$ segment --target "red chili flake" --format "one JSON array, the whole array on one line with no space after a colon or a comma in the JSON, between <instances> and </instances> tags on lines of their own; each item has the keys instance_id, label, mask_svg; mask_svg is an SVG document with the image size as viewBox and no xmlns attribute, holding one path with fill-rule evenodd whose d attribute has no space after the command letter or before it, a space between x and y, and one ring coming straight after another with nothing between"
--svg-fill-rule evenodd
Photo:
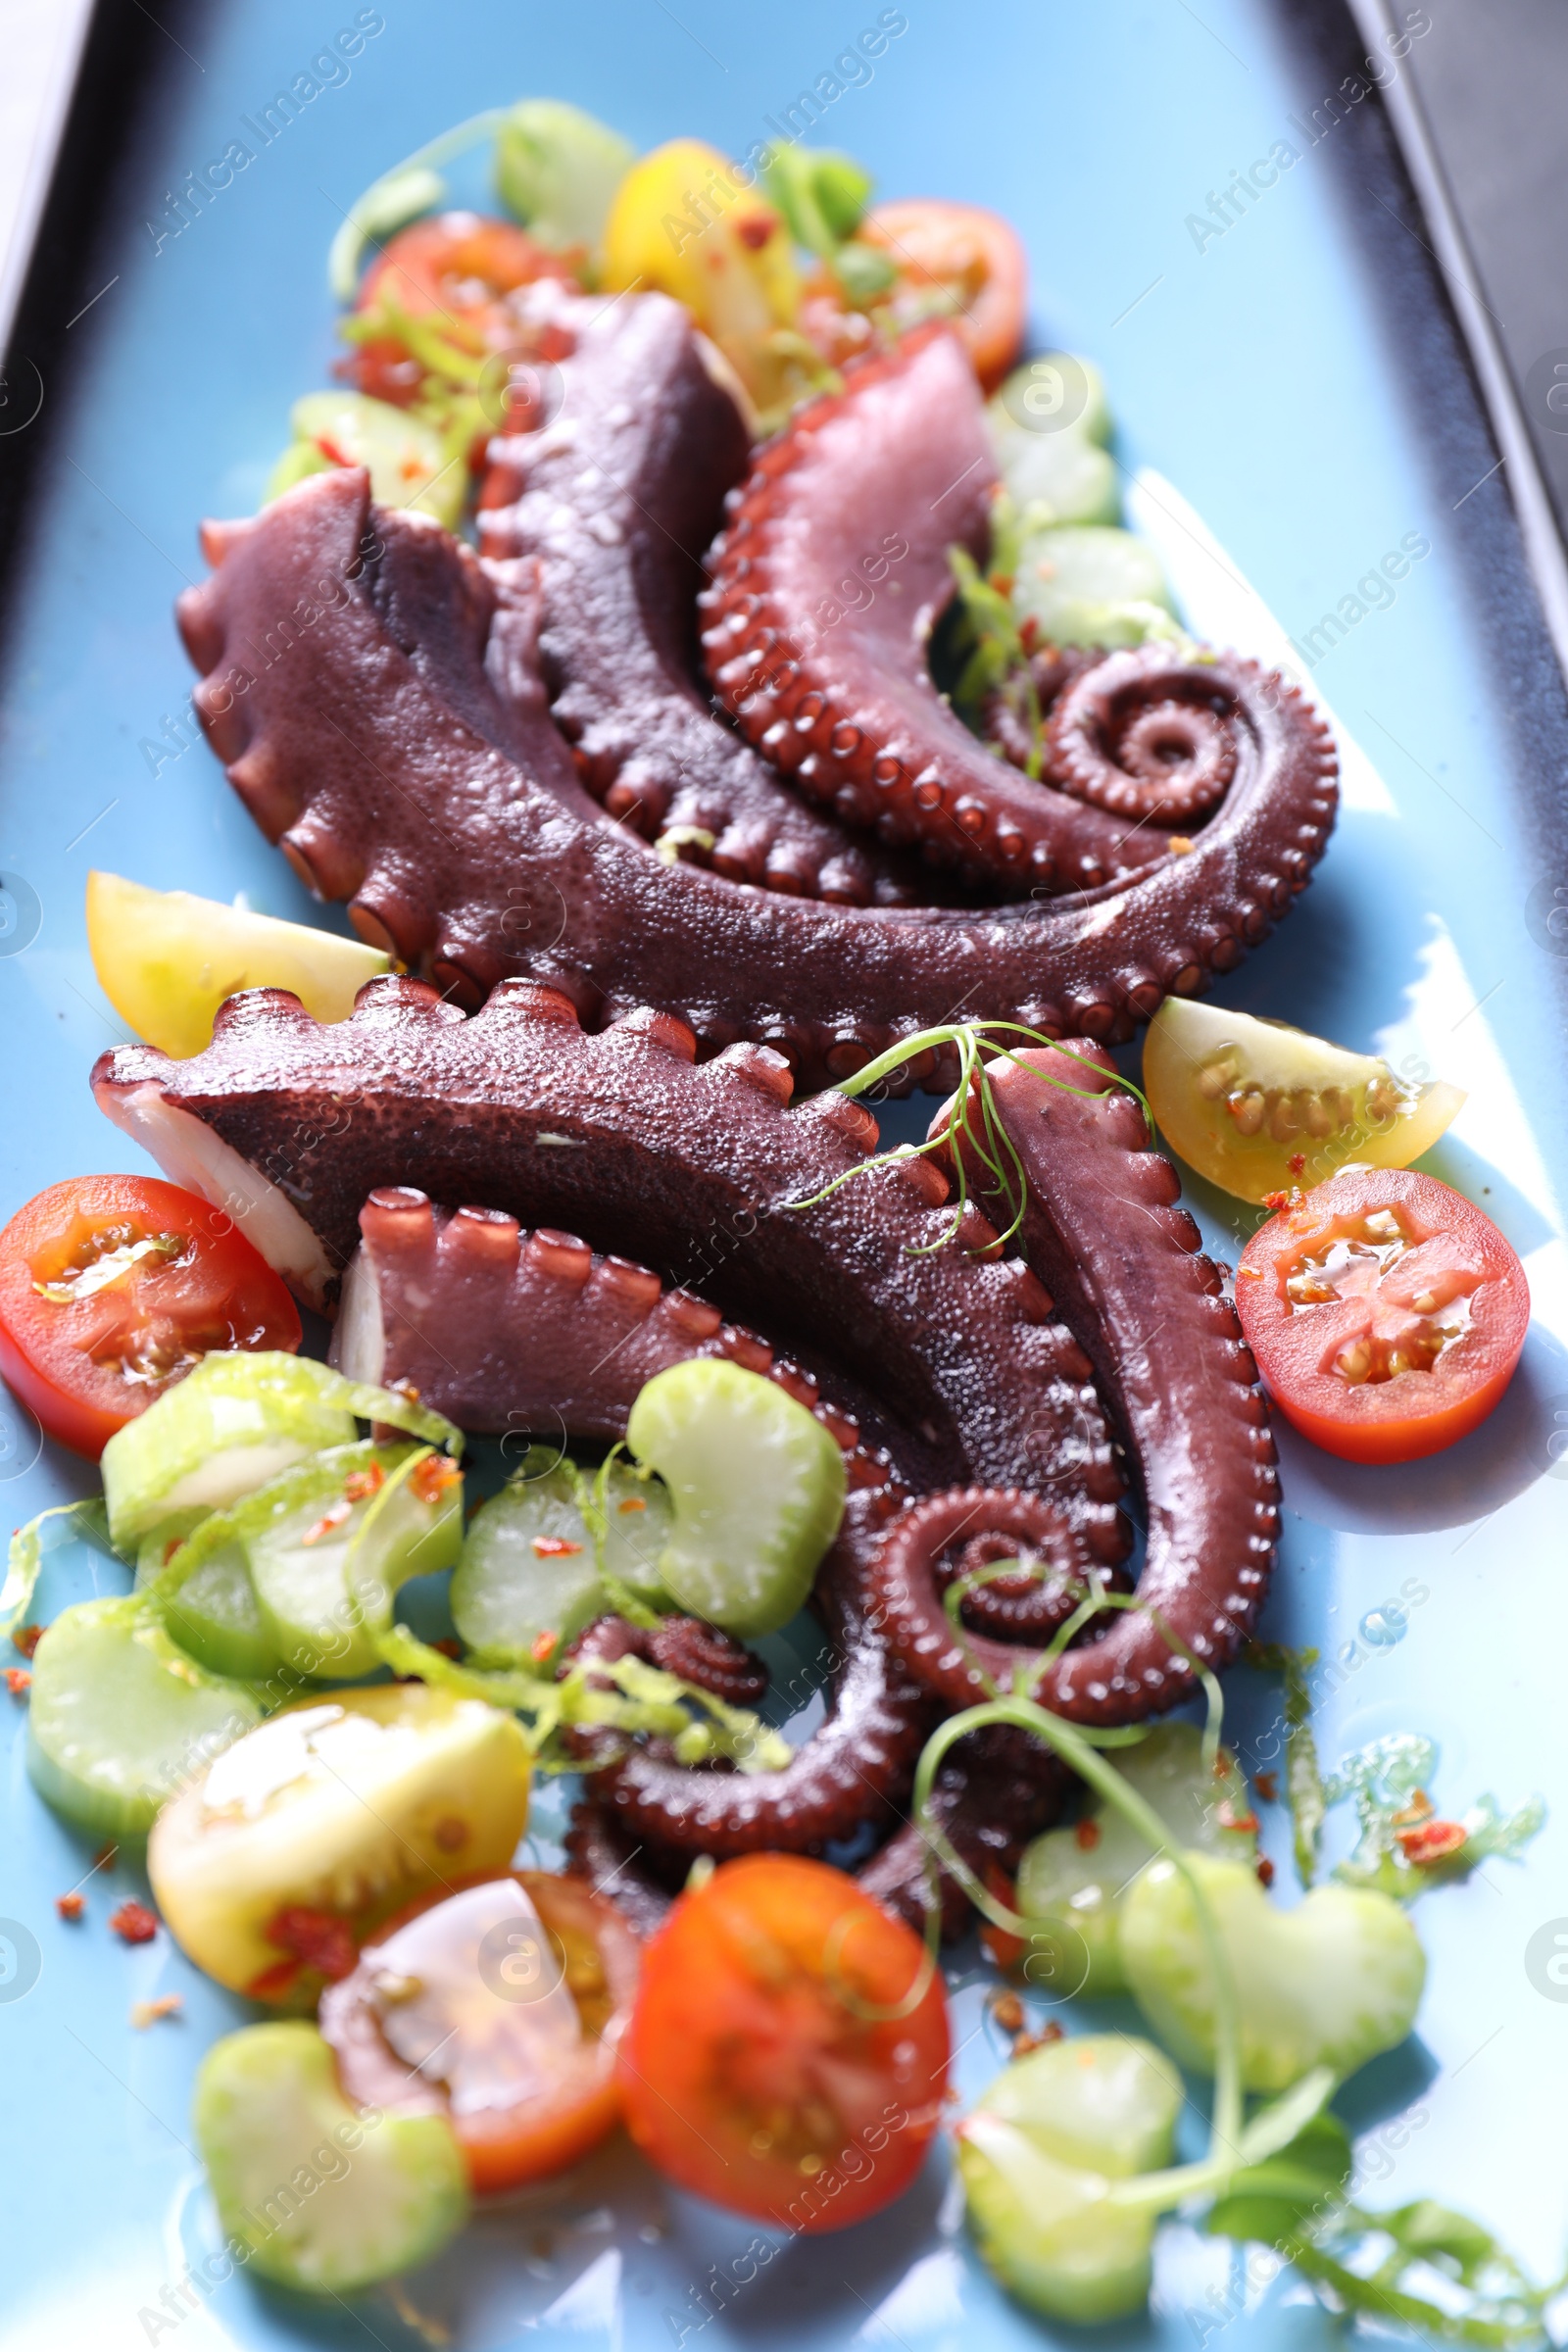
<instances>
[{"instance_id":1,"label":"red chili flake","mask_svg":"<svg viewBox=\"0 0 1568 2352\"><path fill-rule=\"evenodd\" d=\"M170 1564L175 1555L182 1546L185 1541L184 1537L175 1537L169 1540L164 1546L162 1564L166 1567Z\"/></svg>"},{"instance_id":2,"label":"red chili flake","mask_svg":"<svg viewBox=\"0 0 1568 2352\"><path fill-rule=\"evenodd\" d=\"M760 214L752 214L741 220L735 227L740 242L751 252L760 252L773 235L775 221L773 218Z\"/></svg>"},{"instance_id":3,"label":"red chili flake","mask_svg":"<svg viewBox=\"0 0 1568 2352\"><path fill-rule=\"evenodd\" d=\"M1008 2034L1016 2034L1022 2032L1026 2021L1024 2007L1015 1992L1005 1991L995 1997L991 2004L992 2015L999 2027Z\"/></svg>"},{"instance_id":4,"label":"red chili flake","mask_svg":"<svg viewBox=\"0 0 1568 2352\"><path fill-rule=\"evenodd\" d=\"M1273 1770L1258 1772L1254 1777L1256 1788L1260 1796L1269 1803L1278 1802L1278 1774Z\"/></svg>"},{"instance_id":5,"label":"red chili flake","mask_svg":"<svg viewBox=\"0 0 1568 2352\"><path fill-rule=\"evenodd\" d=\"M141 2031L155 2023L178 2016L182 2010L182 1995L172 1992L132 2005L128 2019L134 2029Z\"/></svg>"},{"instance_id":6,"label":"red chili flake","mask_svg":"<svg viewBox=\"0 0 1568 2352\"><path fill-rule=\"evenodd\" d=\"M1023 1939L988 1921L981 1929L981 1942L994 1964L1005 1971L1015 1967L1022 1958L1027 1947ZM1000 1903L1010 1909L1017 1908L1014 1883L995 1860L987 1861L983 1876L988 1892Z\"/></svg>"},{"instance_id":7,"label":"red chili flake","mask_svg":"<svg viewBox=\"0 0 1568 2352\"><path fill-rule=\"evenodd\" d=\"M1082 1851L1092 1851L1100 1843L1102 1833L1098 1822L1090 1817L1079 1821L1075 1828L1075 1841Z\"/></svg>"},{"instance_id":8,"label":"red chili flake","mask_svg":"<svg viewBox=\"0 0 1568 2352\"><path fill-rule=\"evenodd\" d=\"M1417 1788L1406 1805L1392 1816L1392 1825L1396 1831L1429 1821L1436 1810L1426 1791Z\"/></svg>"},{"instance_id":9,"label":"red chili flake","mask_svg":"<svg viewBox=\"0 0 1568 2352\"><path fill-rule=\"evenodd\" d=\"M1064 2029L1057 2021L1048 2021L1039 2034L1030 2032L1019 2035L1013 2043L1013 2057L1018 2058L1026 2056L1036 2049L1050 2045L1064 2038Z\"/></svg>"},{"instance_id":10,"label":"red chili flake","mask_svg":"<svg viewBox=\"0 0 1568 2352\"><path fill-rule=\"evenodd\" d=\"M8 1690L14 1696L20 1696L25 1693L30 1688L32 1677L27 1670L14 1667L5 1669L5 1680Z\"/></svg>"},{"instance_id":11,"label":"red chili flake","mask_svg":"<svg viewBox=\"0 0 1568 2352\"><path fill-rule=\"evenodd\" d=\"M582 1553L584 1544L564 1538L548 1536L532 1538L531 1547L537 1557L546 1558L573 1556Z\"/></svg>"},{"instance_id":12,"label":"red chili flake","mask_svg":"<svg viewBox=\"0 0 1568 2352\"><path fill-rule=\"evenodd\" d=\"M79 1920L83 1914L85 1897L78 1891L72 1890L55 1898L55 1906L60 1917L67 1921Z\"/></svg>"},{"instance_id":13,"label":"red chili flake","mask_svg":"<svg viewBox=\"0 0 1568 2352\"><path fill-rule=\"evenodd\" d=\"M325 434L315 435L315 447L334 466L351 466L355 462L333 438Z\"/></svg>"},{"instance_id":14,"label":"red chili flake","mask_svg":"<svg viewBox=\"0 0 1568 2352\"><path fill-rule=\"evenodd\" d=\"M1305 1152L1297 1152L1290 1155L1287 1161L1288 1170L1294 1176L1298 1176L1304 1171L1305 1161Z\"/></svg>"},{"instance_id":15,"label":"red chili flake","mask_svg":"<svg viewBox=\"0 0 1568 2352\"><path fill-rule=\"evenodd\" d=\"M1275 1877L1275 1866L1267 1856L1259 1858L1256 1865L1256 1877L1265 1889L1273 1885Z\"/></svg>"},{"instance_id":16,"label":"red chili flake","mask_svg":"<svg viewBox=\"0 0 1568 2352\"><path fill-rule=\"evenodd\" d=\"M1027 615L1021 623L1019 629L1019 638L1021 646L1026 654L1032 653L1039 639L1039 623L1035 615Z\"/></svg>"},{"instance_id":17,"label":"red chili flake","mask_svg":"<svg viewBox=\"0 0 1568 2352\"><path fill-rule=\"evenodd\" d=\"M329 1981L336 1982L349 1975L356 1966L358 1955L354 1937L347 1922L332 1914L299 1904L281 1907L265 1932L266 1939Z\"/></svg>"},{"instance_id":18,"label":"red chili flake","mask_svg":"<svg viewBox=\"0 0 1568 2352\"><path fill-rule=\"evenodd\" d=\"M304 1534L301 1540L304 1545L311 1546L322 1541L347 1522L352 1515L353 1505L351 1500L345 1497L333 1503Z\"/></svg>"},{"instance_id":19,"label":"red chili flake","mask_svg":"<svg viewBox=\"0 0 1568 2352\"><path fill-rule=\"evenodd\" d=\"M125 1900L110 1917L108 1925L128 1945L137 1945L151 1941L155 1937L160 1923L156 1914L134 1898Z\"/></svg>"},{"instance_id":20,"label":"red chili flake","mask_svg":"<svg viewBox=\"0 0 1568 2352\"><path fill-rule=\"evenodd\" d=\"M417 1499L427 1505L435 1505L449 1490L461 1481L462 1473L459 1467L445 1455L431 1454L419 1463L410 1476L409 1487Z\"/></svg>"},{"instance_id":21,"label":"red chili flake","mask_svg":"<svg viewBox=\"0 0 1568 2352\"><path fill-rule=\"evenodd\" d=\"M989 585L1002 595L1010 598L1015 585L1014 575L1004 572L996 572L990 576Z\"/></svg>"},{"instance_id":22,"label":"red chili flake","mask_svg":"<svg viewBox=\"0 0 1568 2352\"><path fill-rule=\"evenodd\" d=\"M44 1629L35 1623L14 1630L12 1637L13 1644L22 1655L29 1659L33 1656Z\"/></svg>"},{"instance_id":23,"label":"red chili flake","mask_svg":"<svg viewBox=\"0 0 1568 2352\"><path fill-rule=\"evenodd\" d=\"M119 1849L116 1843L111 1842L105 1844L94 1857L93 1870L113 1867L118 1860Z\"/></svg>"},{"instance_id":24,"label":"red chili flake","mask_svg":"<svg viewBox=\"0 0 1568 2352\"><path fill-rule=\"evenodd\" d=\"M1173 834L1168 839L1168 847L1172 854L1183 857L1193 854L1194 844L1190 837Z\"/></svg>"},{"instance_id":25,"label":"red chili flake","mask_svg":"<svg viewBox=\"0 0 1568 2352\"><path fill-rule=\"evenodd\" d=\"M530 1654L535 1662L542 1665L549 1660L558 1645L559 1636L553 1631L546 1629L537 1634L530 1646Z\"/></svg>"},{"instance_id":26,"label":"red chili flake","mask_svg":"<svg viewBox=\"0 0 1568 2352\"><path fill-rule=\"evenodd\" d=\"M1468 1835L1462 1823L1433 1817L1414 1827L1397 1832L1397 1840L1407 1859L1417 1866L1430 1865L1454 1854L1466 1843Z\"/></svg>"},{"instance_id":27,"label":"red chili flake","mask_svg":"<svg viewBox=\"0 0 1568 2352\"><path fill-rule=\"evenodd\" d=\"M454 1660L460 1660L463 1654L463 1645L456 1637L443 1637L429 1645L441 1654Z\"/></svg>"},{"instance_id":28,"label":"red chili flake","mask_svg":"<svg viewBox=\"0 0 1568 2352\"><path fill-rule=\"evenodd\" d=\"M620 1501L617 1507L620 1514L647 1511L647 1502L643 1497L625 1497Z\"/></svg>"},{"instance_id":29,"label":"red chili flake","mask_svg":"<svg viewBox=\"0 0 1568 2352\"><path fill-rule=\"evenodd\" d=\"M379 1463L372 1463L367 1467L349 1474L344 1483L343 1493L345 1498L351 1505L370 1498L379 1492L385 1483L385 1471Z\"/></svg>"},{"instance_id":30,"label":"red chili flake","mask_svg":"<svg viewBox=\"0 0 1568 2352\"><path fill-rule=\"evenodd\" d=\"M1262 1197L1262 1205L1276 1212L1282 1211L1289 1206L1291 1197L1289 1193L1284 1191L1270 1191Z\"/></svg>"},{"instance_id":31,"label":"red chili flake","mask_svg":"<svg viewBox=\"0 0 1568 2352\"><path fill-rule=\"evenodd\" d=\"M1222 1830L1247 1834L1255 1834L1259 1827L1258 1819L1250 1809L1239 1812L1226 1800L1219 1805L1217 1817L1219 1826Z\"/></svg>"},{"instance_id":32,"label":"red chili flake","mask_svg":"<svg viewBox=\"0 0 1568 2352\"><path fill-rule=\"evenodd\" d=\"M291 1991L300 1974L300 1963L294 1959L284 1959L272 1965L253 1979L245 1988L248 1996L259 2001L270 2002L280 2000Z\"/></svg>"}]
</instances>

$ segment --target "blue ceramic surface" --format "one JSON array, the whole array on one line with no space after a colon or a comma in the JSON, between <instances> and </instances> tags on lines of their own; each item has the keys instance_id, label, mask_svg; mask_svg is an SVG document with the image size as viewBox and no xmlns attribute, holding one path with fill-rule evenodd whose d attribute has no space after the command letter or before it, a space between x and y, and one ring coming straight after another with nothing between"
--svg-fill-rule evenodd
<instances>
[{"instance_id":1,"label":"blue ceramic surface","mask_svg":"<svg viewBox=\"0 0 1568 2352\"><path fill-rule=\"evenodd\" d=\"M1152 466L1188 500L1298 642L1409 533L1427 545L1388 606L1369 606L1312 675L1368 751L1324 867L1287 928L1225 987L1228 1000L1459 1079L1473 1100L1432 1165L1480 1199L1528 1260L1538 1317L1515 1387L1487 1428L1435 1463L1373 1474L1285 1444L1286 1538L1266 1631L1325 1651L1318 1733L1326 1757L1398 1727L1440 1739L1439 1808L1559 1791L1568 1307L1560 1200L1564 1131L1552 949L1497 713L1506 683L1483 667L1453 501L1423 463L1426 428L1303 118L1324 95L1288 71L1255 0L1127 0L1089 9L1008 0L964 13L914 0L870 75L827 102L818 137L860 154L889 194L939 191L998 206L1030 241L1037 329L1102 364L1128 467ZM0 858L18 919L0 943L0 1030L8 1051L0 1215L57 1178L136 1160L86 1092L94 1055L125 1035L97 990L82 932L82 885L90 864L299 917L313 912L199 744L160 763L145 749L183 710L191 682L169 614L173 593L200 573L197 520L253 508L297 394L325 380L335 342L323 255L347 204L395 160L465 115L526 91L572 97L645 144L689 131L743 151L879 16L875 0L803 0L775 13L701 0L601 0L556 11L479 0L453 9L387 0L384 28L182 233L156 243L166 189L223 149L356 14L348 0L232 0L203 33L103 273L115 281L73 331L70 377L44 388L60 430L5 658ZM194 2064L240 2011L160 1939L129 1951L107 1932L108 1910L142 1884L128 1861L92 1874L92 1849L46 1811L24 1778L24 1703L0 1696L12 1748L0 1905L24 1969L0 1984L2 2352L447 2344L482 2352L522 2339L590 2352L833 2352L853 2343L927 2352L1058 2340L1002 2299L972 2257L941 2155L896 2210L843 2235L786 2246L672 2193L619 2149L549 2194L490 2216L405 2291L315 2306L232 2279L203 2299L179 2283L217 2240L186 2120ZM1568 1908L1568 1838L1554 1816L1523 1866L1495 1863L1418 1910L1432 1973L1417 2035L1344 2093L1372 2205L1431 2194L1478 2213L1544 2274L1562 2257L1564 1991L1525 1963L1531 1936ZM1102 2336L1108 2348L1327 2346L1335 2330L1300 2283L1175 2223L1161 2232L1153 2315ZM13 1523L90 1485L0 1397L0 1487ZM1233 171L1285 140L1300 157L1223 235L1189 225ZM1226 588L1154 482L1149 496L1195 612ZM38 1613L124 1578L77 1543L50 1556ZM977 2091L1002 2058L974 1982L957 1994L962 2090ZM1232 1728L1260 1763L1276 1739L1274 1687L1243 1672L1231 1677ZM1223 1255L1252 1220L1206 1193L1195 1204ZM169 1990L184 1998L179 2020L133 2031L130 2004ZM82 1881L87 1916L63 1924L53 1898ZM1288 1883L1284 1824L1266 1826Z\"/></svg>"}]
</instances>

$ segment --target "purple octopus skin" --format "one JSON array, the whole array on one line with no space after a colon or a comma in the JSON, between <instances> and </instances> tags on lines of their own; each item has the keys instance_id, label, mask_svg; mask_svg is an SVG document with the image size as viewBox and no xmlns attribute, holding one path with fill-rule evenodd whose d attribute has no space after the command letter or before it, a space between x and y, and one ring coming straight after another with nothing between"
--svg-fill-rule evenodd
<instances>
[{"instance_id":1,"label":"purple octopus skin","mask_svg":"<svg viewBox=\"0 0 1568 2352\"><path fill-rule=\"evenodd\" d=\"M386 976L368 985L350 1021L322 1027L286 991L253 990L227 1002L205 1053L180 1062L139 1046L102 1056L92 1082L101 1107L185 1183L242 1213L309 1301L327 1303L357 1245L361 1205L391 1185L581 1235L590 1249L637 1254L669 1283L699 1282L710 1306L764 1333L824 1387L915 1493L956 1480L1019 1478L1060 1495L1089 1557L1114 1563L1125 1551L1120 1484L1084 1352L1024 1262L1001 1257L995 1228L971 1209L956 1246L914 1255L947 1232L947 1179L924 1159L910 1159L813 1200L826 1184L862 1166L878 1142L874 1116L833 1092L792 1108L789 1064L766 1048L742 1045L699 1065L691 1031L666 1014L645 1014L591 1036L562 994L525 982L508 982L469 1019L421 981ZM515 1427L513 1358L481 1396L459 1362L510 1315L522 1253L516 1234L498 1252L485 1220L452 1218L443 1238L488 1275L447 1313L438 1299L417 1309L440 1346L423 1393L434 1406L461 1396L471 1429Z\"/></svg>"},{"instance_id":2,"label":"purple octopus skin","mask_svg":"<svg viewBox=\"0 0 1568 2352\"><path fill-rule=\"evenodd\" d=\"M884 1484L888 1467L860 1446L858 1421L823 1400L819 1384L752 1332L732 1324L689 1288L667 1288L655 1271L621 1255L596 1253L576 1236L551 1227L524 1233L515 1217L498 1208L441 1209L415 1187L383 1187L371 1192L360 1215L361 1247L351 1261L332 1344L332 1360L357 1379L411 1389L468 1430L503 1428L600 1440L621 1439L631 1398L660 1371L694 1356L719 1356L772 1379L822 1419L846 1451L851 1484Z\"/></svg>"},{"instance_id":3,"label":"purple octopus skin","mask_svg":"<svg viewBox=\"0 0 1568 2352\"><path fill-rule=\"evenodd\" d=\"M722 1859L757 1850L814 1851L852 1835L868 1819L888 1820L908 1795L920 1751L936 1718L930 1702L870 1621L865 1576L880 1531L900 1505L896 1489L852 1495L841 1530L817 1582L816 1602L834 1649L825 1719L781 1770L760 1772L701 1771L680 1766L655 1745L617 1742L610 1734L576 1734L592 1792L626 1836L667 1866L702 1852ZM616 1619L604 1619L580 1639L580 1654L614 1657L636 1642L635 1630Z\"/></svg>"},{"instance_id":4,"label":"purple octopus skin","mask_svg":"<svg viewBox=\"0 0 1568 2352\"><path fill-rule=\"evenodd\" d=\"M1232 662L1211 672L1237 748L1235 780L1186 856L1170 853L1134 879L1064 898L979 908L857 907L746 887L682 861L670 865L589 796L551 718L537 662L539 567L522 560L488 567L434 525L370 509L366 475L338 470L303 482L248 524L209 526L214 577L180 598L180 627L203 678L193 698L214 747L250 810L322 899L348 899L354 927L472 1007L506 975L533 976L563 991L596 1028L647 1004L684 1019L707 1055L743 1037L772 1045L808 1085L847 1076L898 1037L950 1020L955 1005L1020 1020L1049 1036L1127 1037L1169 992L1192 995L1239 961L1305 885L1333 819L1335 759L1325 729L1293 690ZM907 1083L941 1084L936 1054L910 1068Z\"/></svg>"},{"instance_id":5,"label":"purple octopus skin","mask_svg":"<svg viewBox=\"0 0 1568 2352\"><path fill-rule=\"evenodd\" d=\"M540 647L555 721L571 745L579 778L610 813L648 838L678 837L681 857L737 882L852 905L922 903L920 860L858 841L830 816L813 811L710 710L696 683L695 601L724 494L749 468L750 437L732 399L708 373L686 311L658 293L607 304L563 296L547 284L532 297L555 349L570 344L558 368L559 398L536 429L493 441L479 510L481 552L500 564L537 561L542 604Z\"/></svg>"},{"instance_id":6,"label":"purple octopus skin","mask_svg":"<svg viewBox=\"0 0 1568 2352\"><path fill-rule=\"evenodd\" d=\"M1137 1592L1147 1609L1116 1614L1107 1630L1049 1663L1032 1686L1043 1704L1079 1721L1118 1723L1145 1707L1158 1711L1194 1685L1194 1666L1165 1638L1165 1628L1204 1667L1227 1665L1253 1625L1266 1592L1280 1530L1280 1485L1265 1402L1218 1266L1200 1253L1198 1226L1177 1204L1180 1186L1170 1163L1152 1148L1143 1112L1106 1058L1086 1047L1069 1057L1030 1049L991 1079L993 1106L1019 1155L1028 1189L1021 1239L1031 1262L1048 1278L1095 1362L1102 1392L1119 1425L1147 1513L1147 1549ZM945 1532L940 1510L919 1502L891 1528L874 1569L884 1631L912 1672L954 1705L984 1696L980 1665L1001 1666L1003 1645L971 1637L967 1658L953 1639L935 1571ZM1086 1061L1104 1067L1102 1092L1066 1092L1094 1085ZM1030 1653L1013 1648L1011 1662L1030 1670Z\"/></svg>"},{"instance_id":7,"label":"purple octopus skin","mask_svg":"<svg viewBox=\"0 0 1568 2352\"><path fill-rule=\"evenodd\" d=\"M1181 878L1190 891L1207 871L1228 900L1248 858L1322 844L1334 802L1322 790L1334 767L1321 722L1233 655L1188 660L1169 647L1113 656L1068 691L1073 710L1053 722L1046 780L1036 784L988 753L934 690L927 660L932 627L954 593L948 551L955 542L983 558L997 477L975 375L956 336L935 324L849 370L843 390L805 407L761 453L711 554L703 642L714 687L748 735L804 789L891 843L917 843L936 862L984 873L1015 899L1098 890L1173 860L1165 824L1204 815L1247 764L1267 784L1239 796L1253 824L1227 822L1190 854L1202 861ZM899 558L850 625L817 626L868 547ZM1263 927L1279 871L1252 909Z\"/></svg>"}]
</instances>

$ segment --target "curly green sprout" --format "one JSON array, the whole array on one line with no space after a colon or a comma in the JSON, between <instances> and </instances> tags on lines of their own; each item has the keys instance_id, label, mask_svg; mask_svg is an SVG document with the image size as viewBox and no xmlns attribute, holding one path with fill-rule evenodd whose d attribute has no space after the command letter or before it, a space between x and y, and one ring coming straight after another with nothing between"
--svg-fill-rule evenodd
<instances>
[{"instance_id":1,"label":"curly green sprout","mask_svg":"<svg viewBox=\"0 0 1568 2352\"><path fill-rule=\"evenodd\" d=\"M991 1019L942 1025L912 1033L867 1063L857 1075L838 1082L836 1091L851 1099L867 1093L914 1059L949 1047L956 1053L959 1076L941 1130L921 1146L903 1144L841 1174L813 1195L784 1204L797 1210L818 1205L847 1184L881 1169L928 1154L947 1154L956 1172L956 1200L948 1228L935 1243L909 1247L909 1254L929 1254L949 1245L959 1232L969 1200L968 1161L971 1154L992 1179L982 1190L1004 1204L1009 1220L998 1238L1004 1247L1018 1232L1026 1209L1028 1187L1021 1158L994 1105L990 1074L992 1063L1003 1060L1028 1069L1038 1081L1089 1101L1105 1091L1103 1086L1082 1087L1029 1065L1003 1040L1009 1037L1050 1050L1136 1098L1143 1107L1152 1142L1156 1132L1144 1092L1132 1081L1021 1022ZM989 1047L991 1062L981 1056Z\"/></svg>"}]
</instances>

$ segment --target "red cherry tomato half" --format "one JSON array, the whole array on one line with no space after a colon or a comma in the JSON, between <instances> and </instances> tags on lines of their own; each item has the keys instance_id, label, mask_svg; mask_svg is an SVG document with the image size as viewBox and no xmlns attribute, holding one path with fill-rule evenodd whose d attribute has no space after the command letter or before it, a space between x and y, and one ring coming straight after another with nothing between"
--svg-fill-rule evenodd
<instances>
[{"instance_id":1,"label":"red cherry tomato half","mask_svg":"<svg viewBox=\"0 0 1568 2352\"><path fill-rule=\"evenodd\" d=\"M888 304L906 326L923 317L932 294L939 294L954 305L954 323L986 392L996 389L1017 359L1022 343L1027 303L1027 259L1016 231L1000 216L979 207L942 199L912 198L877 206L859 226L859 238L886 250L899 273Z\"/></svg>"},{"instance_id":2,"label":"red cherry tomato half","mask_svg":"<svg viewBox=\"0 0 1568 2352\"><path fill-rule=\"evenodd\" d=\"M1445 1448L1484 1420L1499 1399L1521 1353L1531 1312L1527 1277L1513 1249L1479 1208L1436 1178L1407 1169L1345 1170L1270 1220L1248 1244L1237 1271L1236 1301L1244 1332L1274 1399L1292 1424L1314 1443L1340 1457L1378 1465L1414 1459Z\"/></svg>"},{"instance_id":3,"label":"red cherry tomato half","mask_svg":"<svg viewBox=\"0 0 1568 2352\"><path fill-rule=\"evenodd\" d=\"M918 1938L841 1873L813 1859L754 1854L719 1867L701 1889L683 1897L644 1954L642 1986L619 2056L626 2123L633 2139L675 2183L731 2209L786 2229L816 2232L847 2226L880 2209L909 2185L941 2115L951 2046L946 1995Z\"/></svg>"},{"instance_id":4,"label":"red cherry tomato half","mask_svg":"<svg viewBox=\"0 0 1568 2352\"><path fill-rule=\"evenodd\" d=\"M162 1180L123 1175L72 1179L46 1189L17 1212L0 1235L0 1373L50 1436L96 1460L107 1441L209 1351L247 1348L297 1350L302 1335L299 1314L282 1281L222 1210Z\"/></svg>"},{"instance_id":5,"label":"red cherry tomato half","mask_svg":"<svg viewBox=\"0 0 1568 2352\"><path fill-rule=\"evenodd\" d=\"M580 2160L615 2127L622 2109L614 2056L637 1984L641 1947L617 1911L579 1881L539 1871L460 1881L412 1904L365 1946L353 1975L325 1989L319 2012L320 2030L333 2049L344 2089L353 2100L394 2112L440 2111L450 2118L476 2193L496 2192L549 2178Z\"/></svg>"}]
</instances>

